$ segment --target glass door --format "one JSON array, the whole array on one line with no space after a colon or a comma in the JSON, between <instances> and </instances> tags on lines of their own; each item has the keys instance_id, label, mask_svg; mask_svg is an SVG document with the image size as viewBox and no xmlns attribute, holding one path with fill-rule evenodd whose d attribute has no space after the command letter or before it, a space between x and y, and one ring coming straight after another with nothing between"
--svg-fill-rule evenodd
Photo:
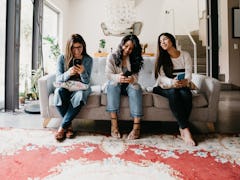
<instances>
[{"instance_id":1,"label":"glass door","mask_svg":"<svg viewBox=\"0 0 240 180\"><path fill-rule=\"evenodd\" d=\"M43 8L43 41L42 39L43 45L43 56L44 72L45 74L54 73L56 72L56 63L57 59L60 54L60 50L58 42L59 38L59 11L51 5L45 2Z\"/></svg>"},{"instance_id":2,"label":"glass door","mask_svg":"<svg viewBox=\"0 0 240 180\"><path fill-rule=\"evenodd\" d=\"M5 98L5 46L6 28L6 0L0 0L0 5L1 9L0 14L0 40L1 38L0 45L0 65L1 63L0 70L0 109L4 109Z\"/></svg>"},{"instance_id":3,"label":"glass door","mask_svg":"<svg viewBox=\"0 0 240 180\"><path fill-rule=\"evenodd\" d=\"M32 43L33 23L33 4L31 0L22 0L21 3L21 19L20 40L20 50L19 77L19 95L22 99L22 97L27 97L27 95L31 89L31 82L32 54Z\"/></svg>"}]
</instances>

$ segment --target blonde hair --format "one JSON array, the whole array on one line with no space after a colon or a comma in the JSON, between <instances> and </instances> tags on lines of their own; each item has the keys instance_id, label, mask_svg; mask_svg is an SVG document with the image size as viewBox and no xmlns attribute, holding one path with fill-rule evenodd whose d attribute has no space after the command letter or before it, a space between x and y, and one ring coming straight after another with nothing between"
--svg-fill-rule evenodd
<instances>
[{"instance_id":1,"label":"blonde hair","mask_svg":"<svg viewBox=\"0 0 240 180\"><path fill-rule=\"evenodd\" d=\"M64 55L66 63L65 70L69 68L70 63L73 58L72 49L72 47L74 43L78 43L82 44L83 48L82 56L83 55L87 55L86 48L86 44L84 40L81 35L77 34L72 34L68 41L67 42L65 50L65 55Z\"/></svg>"}]
</instances>

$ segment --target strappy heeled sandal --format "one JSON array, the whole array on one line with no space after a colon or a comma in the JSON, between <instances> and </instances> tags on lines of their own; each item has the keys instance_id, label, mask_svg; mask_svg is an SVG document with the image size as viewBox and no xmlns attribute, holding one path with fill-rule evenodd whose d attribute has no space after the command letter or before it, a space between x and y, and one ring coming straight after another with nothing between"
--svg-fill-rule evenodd
<instances>
[{"instance_id":1,"label":"strappy heeled sandal","mask_svg":"<svg viewBox=\"0 0 240 180\"><path fill-rule=\"evenodd\" d=\"M65 131L62 127L61 129L57 131L55 135L55 139L60 142L62 142L65 138Z\"/></svg>"},{"instance_id":2,"label":"strappy heeled sandal","mask_svg":"<svg viewBox=\"0 0 240 180\"><path fill-rule=\"evenodd\" d=\"M119 132L118 126L115 126L111 125L111 136L114 138L121 138L121 134ZM111 121L117 121L117 118L111 118Z\"/></svg>"},{"instance_id":3,"label":"strappy heeled sandal","mask_svg":"<svg viewBox=\"0 0 240 180\"><path fill-rule=\"evenodd\" d=\"M128 138L130 140L139 139L140 137L140 122L138 123L133 123L134 126L137 126L137 128L135 127L133 127L132 131L129 133Z\"/></svg>"},{"instance_id":4,"label":"strappy heeled sandal","mask_svg":"<svg viewBox=\"0 0 240 180\"><path fill-rule=\"evenodd\" d=\"M72 127L72 126L70 126L67 128L66 137L70 139L75 137L73 136L75 135Z\"/></svg>"}]
</instances>

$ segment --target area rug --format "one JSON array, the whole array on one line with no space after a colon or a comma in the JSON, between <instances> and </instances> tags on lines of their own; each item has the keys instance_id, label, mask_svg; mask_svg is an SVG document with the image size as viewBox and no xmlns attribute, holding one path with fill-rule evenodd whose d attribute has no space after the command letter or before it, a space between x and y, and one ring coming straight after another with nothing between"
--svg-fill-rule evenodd
<instances>
[{"instance_id":1,"label":"area rug","mask_svg":"<svg viewBox=\"0 0 240 180\"><path fill-rule=\"evenodd\" d=\"M165 134L153 135L143 135L139 140L114 139L108 136L102 134L82 133L80 131L74 139L67 139L61 143L57 142L54 138L54 131L48 130L34 130L6 128L0 128L0 179L15 180L38 180L42 179L71 180L79 179L84 180L154 180L187 179L191 180L201 179L236 180L240 180L240 135L223 135L217 134L199 135L195 137L198 142L198 146L194 147L186 147L178 135L169 135Z\"/></svg>"}]
</instances>

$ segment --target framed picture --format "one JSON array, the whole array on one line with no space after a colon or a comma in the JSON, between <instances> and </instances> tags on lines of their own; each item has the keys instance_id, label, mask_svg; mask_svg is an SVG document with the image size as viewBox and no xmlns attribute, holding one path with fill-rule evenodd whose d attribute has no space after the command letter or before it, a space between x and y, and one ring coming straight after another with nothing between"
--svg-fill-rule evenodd
<instances>
[{"instance_id":1,"label":"framed picture","mask_svg":"<svg viewBox=\"0 0 240 180\"><path fill-rule=\"evenodd\" d=\"M240 38L240 9L238 8L233 8L232 11L232 23L233 25L232 30L233 28L232 37L235 38Z\"/></svg>"}]
</instances>

